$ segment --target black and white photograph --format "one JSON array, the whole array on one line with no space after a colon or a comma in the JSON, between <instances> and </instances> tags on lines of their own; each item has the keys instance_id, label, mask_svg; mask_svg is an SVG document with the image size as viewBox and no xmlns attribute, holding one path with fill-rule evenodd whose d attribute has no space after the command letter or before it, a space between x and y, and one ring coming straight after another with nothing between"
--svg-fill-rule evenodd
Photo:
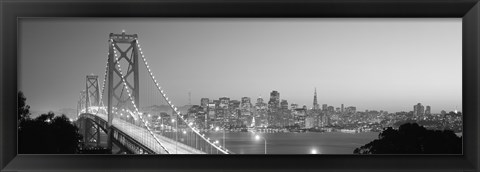
<instances>
[{"instance_id":1,"label":"black and white photograph","mask_svg":"<svg viewBox=\"0 0 480 172\"><path fill-rule=\"evenodd\" d=\"M463 151L462 56L462 18L228 18L54 18L22 18L18 20L18 119L18 154L234 154L283 154L307 154L313 156L345 154L366 155L423 155L427 154L448 155L462 155Z\"/></svg>"}]
</instances>

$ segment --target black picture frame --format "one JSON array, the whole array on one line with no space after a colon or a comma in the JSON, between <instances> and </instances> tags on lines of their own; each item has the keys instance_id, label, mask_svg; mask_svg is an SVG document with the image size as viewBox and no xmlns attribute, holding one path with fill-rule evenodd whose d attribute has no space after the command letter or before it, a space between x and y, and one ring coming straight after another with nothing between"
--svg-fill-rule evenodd
<instances>
[{"instance_id":1,"label":"black picture frame","mask_svg":"<svg viewBox=\"0 0 480 172\"><path fill-rule=\"evenodd\" d=\"M213 0L196 1L190 0L147 0L138 2L133 0L115 1L69 0L64 1L50 0L1 0L0 5L1 30L0 35L1 44L0 73L0 171L104 171L108 170L121 171L145 171L149 170L166 171L358 171L479 171L480 138L478 113L479 99L479 71L480 53L480 5L477 0L300 0L263 0L255 1L227 0L223 1ZM237 155L233 156L217 155L202 156L188 155L163 156L133 155L17 155L16 125L17 59L17 21L18 17L217 17L226 18L233 17L300 18L323 17L360 18L366 17L385 18L417 18L421 17L434 18L462 18L462 73L462 99L464 118L463 145L464 155L332 155L322 156L300 155Z\"/></svg>"}]
</instances>

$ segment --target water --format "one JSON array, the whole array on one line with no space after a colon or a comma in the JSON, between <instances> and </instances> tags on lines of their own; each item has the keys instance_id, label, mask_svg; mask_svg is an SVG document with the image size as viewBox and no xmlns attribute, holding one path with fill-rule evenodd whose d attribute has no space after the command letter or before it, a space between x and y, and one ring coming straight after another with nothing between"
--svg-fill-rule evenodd
<instances>
[{"instance_id":1,"label":"water","mask_svg":"<svg viewBox=\"0 0 480 172\"><path fill-rule=\"evenodd\" d=\"M267 142L267 154L310 154L312 149L316 150L318 154L352 154L355 148L362 146L378 138L378 132L351 133L331 132L325 133L257 133L261 136L266 138ZM264 154L264 143L263 139L255 140L255 134L248 132L243 132L241 133L225 133L226 140L225 144L227 149L237 154ZM223 145L222 139L223 137L223 132L213 132L205 135L214 140L219 140L220 144ZM101 146L107 147L106 136L103 132L101 135ZM119 150L115 147L114 152Z\"/></svg>"},{"instance_id":2,"label":"water","mask_svg":"<svg viewBox=\"0 0 480 172\"><path fill-rule=\"evenodd\" d=\"M310 154L314 149L317 154L352 154L355 148L362 146L378 138L378 132L350 133L333 132L319 133L257 133L267 140L267 154ZM226 140L225 143L227 149L237 154L264 154L264 139L255 140L255 133L243 132L241 133L225 133ZM220 144L224 145L222 141L223 136L223 132L217 132L213 133L209 133L207 136L214 140L219 140Z\"/></svg>"}]
</instances>

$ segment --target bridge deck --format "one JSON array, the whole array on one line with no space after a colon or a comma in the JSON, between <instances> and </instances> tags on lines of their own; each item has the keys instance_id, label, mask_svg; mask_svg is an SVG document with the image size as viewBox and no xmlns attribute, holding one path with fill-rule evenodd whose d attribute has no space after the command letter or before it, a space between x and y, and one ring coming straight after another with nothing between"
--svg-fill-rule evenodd
<instances>
[{"instance_id":1,"label":"bridge deck","mask_svg":"<svg viewBox=\"0 0 480 172\"><path fill-rule=\"evenodd\" d=\"M142 144L159 154L164 152L160 145L156 141L152 135L151 135L147 129L140 127L122 120L116 119L114 118L112 122L113 126L117 128ZM158 134L154 133L155 135L166 149L172 154L205 154L205 152L196 149L171 139L165 137ZM106 121L108 120L107 115L98 113L96 115Z\"/></svg>"}]
</instances>

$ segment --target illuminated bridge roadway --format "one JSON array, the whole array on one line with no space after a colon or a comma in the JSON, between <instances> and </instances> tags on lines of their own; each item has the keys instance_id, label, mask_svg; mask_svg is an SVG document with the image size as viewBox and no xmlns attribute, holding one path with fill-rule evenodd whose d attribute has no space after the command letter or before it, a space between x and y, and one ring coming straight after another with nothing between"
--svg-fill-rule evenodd
<instances>
[{"instance_id":1,"label":"illuminated bridge roadway","mask_svg":"<svg viewBox=\"0 0 480 172\"><path fill-rule=\"evenodd\" d=\"M137 34L128 35L123 32L119 34L110 33L108 41L108 50L102 88L99 89L98 75L86 75L85 90L81 91L77 107L78 116L76 122L80 132L83 136L84 148L91 146L100 146L100 133L104 132L107 136L107 149L111 150L114 143L121 151L111 153L150 154L227 154L231 153L216 140L209 138L202 132L206 124L197 121L197 117L181 113L168 97L165 90L160 86L149 65L140 45ZM154 112L144 112L140 110L140 95L147 97L142 103L148 105L167 105L172 113L165 116L159 115ZM142 72L148 76L142 82L142 90L140 90L140 77ZM139 67L143 60L144 68Z\"/></svg>"}]
</instances>

